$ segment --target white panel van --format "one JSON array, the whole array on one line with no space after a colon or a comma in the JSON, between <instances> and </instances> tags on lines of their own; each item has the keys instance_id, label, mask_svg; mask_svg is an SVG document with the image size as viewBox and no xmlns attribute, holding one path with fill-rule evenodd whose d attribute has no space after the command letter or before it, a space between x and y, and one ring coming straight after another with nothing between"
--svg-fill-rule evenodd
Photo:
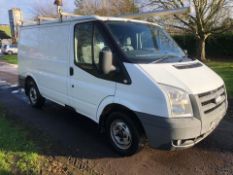
<instances>
[{"instance_id":1,"label":"white panel van","mask_svg":"<svg viewBox=\"0 0 233 175\"><path fill-rule=\"evenodd\" d=\"M19 79L33 107L42 107L46 98L63 106L68 106L97 123L106 134L114 149L123 155L131 155L138 150L141 144L142 138L147 138L152 147L172 150L188 148L199 142L211 133L217 126L227 111L227 96L223 80L214 72L198 60L189 59L169 35L159 25L143 21L105 17L90 16L88 17L80 17L60 22L47 22L35 25L22 26L20 30L19 51Z\"/></svg>"}]
</instances>

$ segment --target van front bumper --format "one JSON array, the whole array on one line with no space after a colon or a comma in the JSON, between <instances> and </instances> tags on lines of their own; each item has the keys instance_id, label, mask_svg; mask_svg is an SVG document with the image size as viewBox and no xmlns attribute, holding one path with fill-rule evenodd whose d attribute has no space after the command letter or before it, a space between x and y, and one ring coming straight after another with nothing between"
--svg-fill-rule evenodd
<instances>
[{"instance_id":1,"label":"van front bumper","mask_svg":"<svg viewBox=\"0 0 233 175\"><path fill-rule=\"evenodd\" d=\"M170 118L160 117L142 113L137 113L137 115L141 122L144 128L147 137L149 141L150 146L154 148L157 148L169 150L183 149L191 147L199 142L209 135L218 125L221 120L225 114L225 113L220 116L220 115L212 120L210 124L209 125L209 129L204 133L202 133L202 120L194 117L184 118Z\"/></svg>"}]
</instances>

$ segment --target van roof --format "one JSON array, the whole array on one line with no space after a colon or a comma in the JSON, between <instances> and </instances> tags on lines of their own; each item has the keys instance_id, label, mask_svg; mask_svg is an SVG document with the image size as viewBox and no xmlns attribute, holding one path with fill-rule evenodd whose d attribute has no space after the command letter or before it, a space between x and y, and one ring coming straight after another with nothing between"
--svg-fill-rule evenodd
<instances>
[{"instance_id":1,"label":"van roof","mask_svg":"<svg viewBox=\"0 0 233 175\"><path fill-rule=\"evenodd\" d=\"M82 21L100 20L103 21L109 20L122 21L128 21L144 23L152 24L156 25L153 23L152 23L145 21L132 19L130 18L140 17L145 16L143 17L154 15L166 15L179 14L190 13L191 8L190 7L186 7L174 9L169 10L169 9L164 10L152 11L143 13L127 15L115 17L111 17L93 16L79 16L74 14L64 13L63 12L63 16L66 16L67 19L52 18L46 17L41 16L39 21L40 22L33 21L31 24L25 25L25 23L21 26L31 26L41 24L45 24L61 23L73 21L81 22ZM41 20L48 20L46 21L40 21Z\"/></svg>"},{"instance_id":2,"label":"van roof","mask_svg":"<svg viewBox=\"0 0 233 175\"><path fill-rule=\"evenodd\" d=\"M26 23L21 26L21 27L28 26L36 26L46 24L52 24L63 23L75 21L79 22L86 21L92 21L96 20L105 21L111 20L112 21L123 21L127 22L128 21L141 23L154 24L155 26L155 23L147 22L149 21L137 20L128 18L118 17L114 17L98 16L94 15L92 16L84 16L70 17L66 19L62 19L62 23L58 18L51 21L42 21L39 23L35 21L33 22L35 23Z\"/></svg>"}]
</instances>

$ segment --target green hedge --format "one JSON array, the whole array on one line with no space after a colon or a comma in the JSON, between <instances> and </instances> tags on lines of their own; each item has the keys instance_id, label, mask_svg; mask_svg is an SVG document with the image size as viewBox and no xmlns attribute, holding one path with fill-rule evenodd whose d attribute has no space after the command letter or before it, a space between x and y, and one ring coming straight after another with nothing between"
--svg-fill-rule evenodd
<instances>
[{"instance_id":1,"label":"green hedge","mask_svg":"<svg viewBox=\"0 0 233 175\"><path fill-rule=\"evenodd\" d=\"M233 33L225 33L227 34L223 34L209 37L206 42L206 51L207 57L222 57L229 58L233 59ZM182 48L188 51L189 54L193 56L194 55L196 54L197 44L196 38L192 35L175 35L177 36L173 36L173 37Z\"/></svg>"}]
</instances>

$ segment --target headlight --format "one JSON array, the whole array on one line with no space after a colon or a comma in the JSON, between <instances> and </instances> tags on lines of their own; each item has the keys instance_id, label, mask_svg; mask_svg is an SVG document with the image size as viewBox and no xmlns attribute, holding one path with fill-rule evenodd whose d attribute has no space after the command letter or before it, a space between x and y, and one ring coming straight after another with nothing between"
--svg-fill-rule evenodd
<instances>
[{"instance_id":1,"label":"headlight","mask_svg":"<svg viewBox=\"0 0 233 175\"><path fill-rule=\"evenodd\" d=\"M192 117L193 115L192 107L188 93L179 89L170 86L164 85L160 85L161 87L167 95L170 102L172 117Z\"/></svg>"}]
</instances>

